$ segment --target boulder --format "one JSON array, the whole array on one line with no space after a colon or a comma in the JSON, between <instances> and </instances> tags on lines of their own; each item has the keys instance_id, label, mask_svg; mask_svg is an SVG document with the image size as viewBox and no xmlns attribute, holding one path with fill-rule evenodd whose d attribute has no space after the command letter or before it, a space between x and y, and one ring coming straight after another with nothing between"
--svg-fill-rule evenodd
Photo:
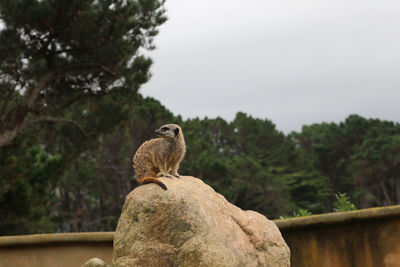
<instances>
[{"instance_id":1,"label":"boulder","mask_svg":"<svg viewBox=\"0 0 400 267\"><path fill-rule=\"evenodd\" d=\"M228 202L223 196L217 193L209 186L197 178L186 176L178 178L161 178L162 182L167 186L169 190L164 190L155 184L142 185L133 190L126 198L114 237L113 267L124 267L137 266L150 267L175 266L179 267L202 266L290 266L290 251L288 247L274 222L269 220L265 216L253 211L244 211Z\"/></svg>"},{"instance_id":2,"label":"boulder","mask_svg":"<svg viewBox=\"0 0 400 267\"><path fill-rule=\"evenodd\" d=\"M80 267L110 267L110 266L106 264L103 260L97 258L93 258L89 260Z\"/></svg>"}]
</instances>

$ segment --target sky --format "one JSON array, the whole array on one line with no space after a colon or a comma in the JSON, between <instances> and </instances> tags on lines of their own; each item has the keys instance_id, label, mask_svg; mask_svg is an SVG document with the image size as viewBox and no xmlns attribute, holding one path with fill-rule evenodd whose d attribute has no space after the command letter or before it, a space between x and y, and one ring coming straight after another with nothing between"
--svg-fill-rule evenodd
<instances>
[{"instance_id":1,"label":"sky","mask_svg":"<svg viewBox=\"0 0 400 267\"><path fill-rule=\"evenodd\" d=\"M218 116L231 121L240 110L254 117L271 120L279 130L285 132L300 131L302 126L314 123L343 121L349 114L357 114L367 118L375 118L400 122L400 96L400 1L396 0L312 0L166 0L168 21L159 28L160 32L155 41L157 48L149 54L154 60L151 80L141 88L141 92L158 100L176 115L180 115L184 118L214 118Z\"/></svg>"}]
</instances>

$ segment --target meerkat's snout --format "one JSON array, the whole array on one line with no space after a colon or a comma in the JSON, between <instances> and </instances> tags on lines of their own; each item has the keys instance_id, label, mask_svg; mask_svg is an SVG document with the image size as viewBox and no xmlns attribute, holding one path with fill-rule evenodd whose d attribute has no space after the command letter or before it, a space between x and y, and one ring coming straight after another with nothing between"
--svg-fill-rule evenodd
<instances>
[{"instance_id":1,"label":"meerkat's snout","mask_svg":"<svg viewBox=\"0 0 400 267\"><path fill-rule=\"evenodd\" d=\"M155 130L155 133L160 137L166 137L171 136L172 138L172 134L170 130L171 130L170 127L166 126L163 126L159 128L160 129Z\"/></svg>"},{"instance_id":2,"label":"meerkat's snout","mask_svg":"<svg viewBox=\"0 0 400 267\"><path fill-rule=\"evenodd\" d=\"M156 130L155 129L155 133L157 134L157 136L161 137L165 135L165 133L161 128Z\"/></svg>"}]
</instances>

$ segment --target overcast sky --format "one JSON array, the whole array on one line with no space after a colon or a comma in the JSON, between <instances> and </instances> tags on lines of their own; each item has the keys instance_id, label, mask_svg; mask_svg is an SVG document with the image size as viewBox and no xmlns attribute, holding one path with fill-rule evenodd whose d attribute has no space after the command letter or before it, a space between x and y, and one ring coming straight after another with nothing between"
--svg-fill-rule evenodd
<instances>
[{"instance_id":1,"label":"overcast sky","mask_svg":"<svg viewBox=\"0 0 400 267\"><path fill-rule=\"evenodd\" d=\"M213 118L219 116L231 121L239 110L255 117L272 120L282 132L300 131L302 125L323 122L338 122L355 113L368 118L377 118L395 121L400 121L400 1L379 0L318 0L312 1L302 0L167 0L166 6L169 19L160 29L160 33L156 38L157 49L151 53L154 63L152 70L153 78L140 90L144 95L154 97L173 112L187 118L207 116Z\"/></svg>"}]
</instances>

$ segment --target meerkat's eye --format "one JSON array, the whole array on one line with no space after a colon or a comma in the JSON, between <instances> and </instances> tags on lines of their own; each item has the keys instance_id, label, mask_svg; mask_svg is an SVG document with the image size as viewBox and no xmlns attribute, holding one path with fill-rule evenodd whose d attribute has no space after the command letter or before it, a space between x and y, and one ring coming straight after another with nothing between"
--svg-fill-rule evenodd
<instances>
[{"instance_id":1,"label":"meerkat's eye","mask_svg":"<svg viewBox=\"0 0 400 267\"><path fill-rule=\"evenodd\" d=\"M174 130L175 136L177 136L179 132L179 128L177 128Z\"/></svg>"},{"instance_id":2,"label":"meerkat's eye","mask_svg":"<svg viewBox=\"0 0 400 267\"><path fill-rule=\"evenodd\" d=\"M170 129L167 127L162 127L161 130L164 131L168 131Z\"/></svg>"}]
</instances>

